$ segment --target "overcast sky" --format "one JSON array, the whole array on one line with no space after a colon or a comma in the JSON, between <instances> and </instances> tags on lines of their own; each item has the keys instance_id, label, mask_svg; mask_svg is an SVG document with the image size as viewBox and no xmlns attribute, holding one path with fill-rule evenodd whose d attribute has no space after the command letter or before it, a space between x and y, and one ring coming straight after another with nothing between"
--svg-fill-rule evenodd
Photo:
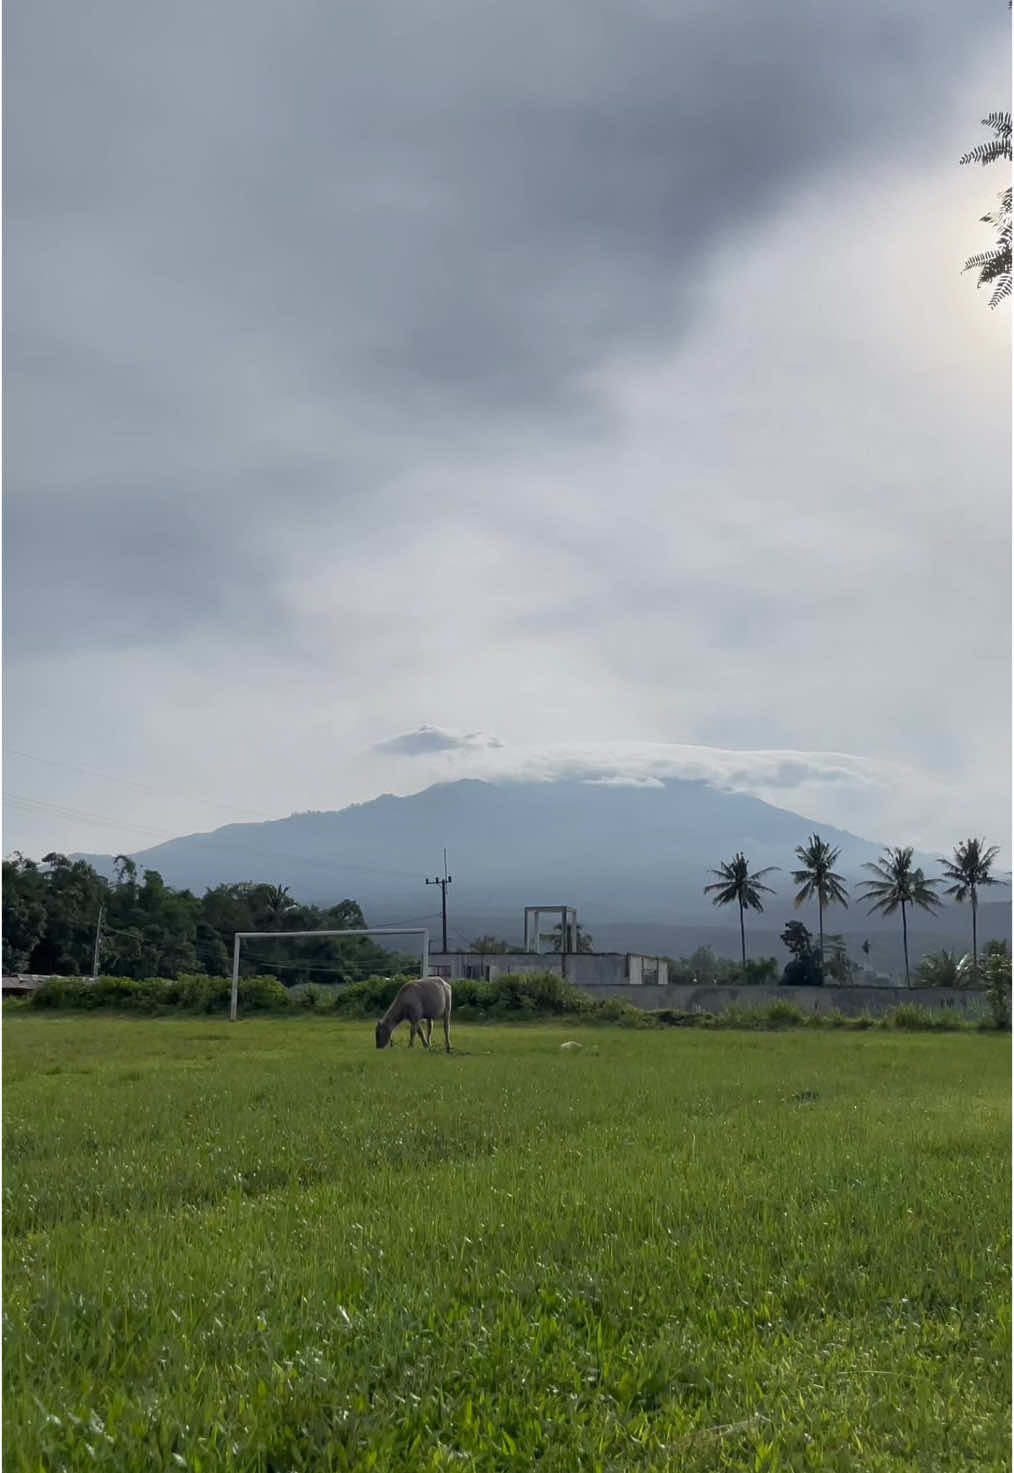
<instances>
[{"instance_id":1,"label":"overcast sky","mask_svg":"<svg viewBox=\"0 0 1014 1473\"><path fill-rule=\"evenodd\" d=\"M130 0L36 0L6 12L5 850L130 850L235 819L326 808L464 773L567 773L641 780L688 771L711 775L877 840L939 849L975 832L1010 846L1009 309L992 312L961 262L991 242L979 220L1005 183L1001 170L957 167L987 112L1009 106L1009 18L1001 0L860 0L836 8L806 0L563 0L482 5L469 0L138 5Z\"/></svg>"}]
</instances>

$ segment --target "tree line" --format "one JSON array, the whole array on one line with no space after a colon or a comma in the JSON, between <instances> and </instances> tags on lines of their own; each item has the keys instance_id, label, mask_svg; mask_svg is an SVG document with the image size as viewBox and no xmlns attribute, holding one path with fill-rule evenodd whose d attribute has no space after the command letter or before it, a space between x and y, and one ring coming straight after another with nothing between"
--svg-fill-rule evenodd
<instances>
[{"instance_id":1,"label":"tree line","mask_svg":"<svg viewBox=\"0 0 1014 1473\"><path fill-rule=\"evenodd\" d=\"M285 886L256 883L220 884L200 896L168 886L156 870L141 871L127 855L116 856L112 881L98 874L90 864L52 851L39 863L16 853L3 862L3 971L87 976L93 972L136 979L188 975L229 976L236 931L311 931L367 926L360 904L348 898L328 907L297 903ZM845 878L834 870L840 853L815 834L794 851L800 867L791 871L797 907L817 901L818 937L799 921L789 921L780 937L791 959L780 975L776 958L747 959L745 912L763 912L763 895L775 893L764 881L777 867L753 871L742 852L710 872L715 879L703 888L716 906L737 905L740 914L741 964L722 962L705 946L684 960L668 959L672 981L813 984L854 981L858 971L840 935L825 935L825 910L850 903ZM980 892L1001 883L992 872L999 849L975 837L958 844L939 877L928 877L914 864L912 848L887 848L879 860L865 866L872 877L860 882L858 899L869 904L868 913L900 914L907 984L912 985L908 946L910 917L916 910L933 911L941 905L941 893L971 905L971 977L959 976L958 959L945 953L922 960L917 980L931 986L981 980L976 918ZM413 961L367 937L336 939L323 937L288 941L259 938L243 947L241 975L273 972L287 985L316 981L353 981L415 967ZM474 940L471 950L493 954L514 950L508 943L487 935ZM593 950L593 940L582 928L577 942L581 951Z\"/></svg>"},{"instance_id":2,"label":"tree line","mask_svg":"<svg viewBox=\"0 0 1014 1473\"><path fill-rule=\"evenodd\" d=\"M17 853L3 861L3 972L88 976L94 972L136 979L186 975L231 976L234 938L236 931L352 929L367 925L358 902L347 898L329 907L297 903L284 886L255 883L220 884L198 897L188 889L174 890L154 868L142 872L127 856L117 856L113 881L98 874L90 864L52 851L38 863ZM243 945L241 975L275 972L287 985L313 981L352 981L400 970L408 960L365 937L336 939L320 937L290 942L259 938Z\"/></svg>"},{"instance_id":3,"label":"tree line","mask_svg":"<svg viewBox=\"0 0 1014 1473\"><path fill-rule=\"evenodd\" d=\"M1004 883L991 873L999 851L997 846L987 846L984 839L969 838L956 845L951 860L941 859L942 876L929 877L914 862L913 848L886 848L880 859L863 866L872 876L858 885L860 903L870 902L867 914L893 915L900 912L906 985L911 985L908 918L916 910L934 912L942 903L938 888L959 903L970 901L972 942L971 965L973 980L978 978L980 963L977 932L978 901L981 890ZM815 899L818 907L819 937L815 947L806 926L791 921L780 937L793 957L782 980L789 982L822 982L826 966L824 926L824 911L834 905L849 906L845 878L833 870L841 852L813 834L806 845L794 849L800 867L790 872L794 884L799 887L793 901L797 908ZM717 906L738 904L743 969L747 970L745 911L763 912L762 894L776 893L762 881L779 868L773 865L751 873L747 858L740 852L711 872L715 880L703 888Z\"/></svg>"}]
</instances>

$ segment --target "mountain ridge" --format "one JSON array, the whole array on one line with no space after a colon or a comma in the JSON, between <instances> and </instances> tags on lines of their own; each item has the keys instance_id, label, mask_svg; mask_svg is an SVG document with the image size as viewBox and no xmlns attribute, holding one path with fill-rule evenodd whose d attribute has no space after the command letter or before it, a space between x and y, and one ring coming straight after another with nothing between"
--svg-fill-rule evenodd
<instances>
[{"instance_id":1,"label":"mountain ridge","mask_svg":"<svg viewBox=\"0 0 1014 1473\"><path fill-rule=\"evenodd\" d=\"M702 892L712 869L742 850L754 871L777 864L763 916L749 915L750 930L781 929L783 913L810 921L809 910L795 911L790 870L798 864L793 851L814 832L842 851L837 865L852 890L885 845L701 779L671 779L649 786L589 782L462 779L434 784L406 797L387 794L337 810L304 810L279 819L233 823L136 851L134 861L159 871L169 885L199 891L217 884L247 881L287 885L296 899L323 904L347 897L358 899L372 924L408 922L433 903L422 881L437 872L446 845L453 879L448 901L459 932L468 918L515 917L518 932L524 904L574 905L588 931L614 929L629 944L637 928L737 929L736 907L716 909ZM827 931L853 931L860 907L854 901L846 913L835 907L824 919ZM862 932L894 931L898 918L866 915L863 908ZM112 874L111 856L83 855L103 873ZM934 855L916 857L932 875L939 864ZM915 930L929 930L932 917L920 915Z\"/></svg>"}]
</instances>

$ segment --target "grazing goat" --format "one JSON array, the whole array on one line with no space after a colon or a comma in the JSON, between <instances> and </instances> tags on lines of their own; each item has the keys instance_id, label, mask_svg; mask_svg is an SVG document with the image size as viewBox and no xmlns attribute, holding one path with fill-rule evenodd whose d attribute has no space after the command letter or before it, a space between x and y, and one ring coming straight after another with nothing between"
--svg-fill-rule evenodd
<instances>
[{"instance_id":1,"label":"grazing goat","mask_svg":"<svg viewBox=\"0 0 1014 1473\"><path fill-rule=\"evenodd\" d=\"M378 1049L389 1046L395 1028L403 1021L408 1020L411 1024L409 1047L413 1046L417 1031L426 1048L430 1048L433 1021L442 1019L447 1053L451 1051L449 1029L452 1004L452 989L446 979L430 976L403 985L385 1014L376 1026L376 1045Z\"/></svg>"}]
</instances>

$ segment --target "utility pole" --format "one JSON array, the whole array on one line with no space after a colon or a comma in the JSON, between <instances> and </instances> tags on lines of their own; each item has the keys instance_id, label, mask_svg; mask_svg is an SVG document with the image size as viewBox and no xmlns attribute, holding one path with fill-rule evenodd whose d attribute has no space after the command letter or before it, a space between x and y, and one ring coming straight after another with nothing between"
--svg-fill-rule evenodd
<instances>
[{"instance_id":1,"label":"utility pole","mask_svg":"<svg viewBox=\"0 0 1014 1473\"><path fill-rule=\"evenodd\" d=\"M92 979L98 978L99 973L99 956L104 904L100 903L96 927L95 939L93 955L93 960Z\"/></svg>"},{"instance_id":2,"label":"utility pole","mask_svg":"<svg viewBox=\"0 0 1014 1473\"><path fill-rule=\"evenodd\" d=\"M426 885L437 884L441 886L442 894L442 950L445 955L448 949L447 940L447 886L452 883L452 878L447 872L447 855L445 847L443 852L444 862L444 875L433 878L425 878Z\"/></svg>"}]
</instances>

